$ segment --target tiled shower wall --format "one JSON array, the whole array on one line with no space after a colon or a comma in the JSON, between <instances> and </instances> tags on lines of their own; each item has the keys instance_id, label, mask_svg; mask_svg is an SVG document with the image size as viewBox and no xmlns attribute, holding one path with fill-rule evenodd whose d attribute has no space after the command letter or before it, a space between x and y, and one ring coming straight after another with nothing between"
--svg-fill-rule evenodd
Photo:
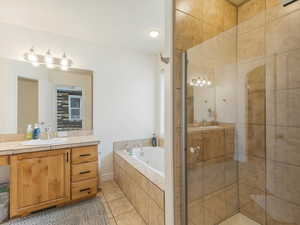
<instances>
[{"instance_id":1,"label":"tiled shower wall","mask_svg":"<svg viewBox=\"0 0 300 225\"><path fill-rule=\"evenodd\" d=\"M299 82L300 66L300 1L294 3L286 8L282 7L279 0L251 0L238 8L238 13L231 7L232 18L238 18L237 35L238 74L237 93L237 144L236 149L239 154L239 189L240 211L252 219L262 224L279 225L300 225L300 219L300 130L300 99L300 87ZM195 46L227 29L225 18L225 11L227 3L217 0L176 0L176 11L174 65L174 94L175 98L174 107L174 123L176 128L174 134L175 185L176 193L175 199L176 207L176 223L179 224L182 210L180 199L181 180L180 174L181 162L180 158L181 108L181 52ZM236 25L237 20L231 24Z\"/></svg>"},{"instance_id":2,"label":"tiled shower wall","mask_svg":"<svg viewBox=\"0 0 300 225\"><path fill-rule=\"evenodd\" d=\"M174 42L174 82L173 86L174 98L174 152L175 190L175 224L181 224L182 213L181 190L181 165L181 130L182 130L181 123L182 120L181 115L181 109L182 105L181 94L182 83L181 76L181 53L190 48L200 44L237 25L237 8L229 3L225 0L211 0L207 1L201 0L176 0L175 7L176 8L175 15L175 25L174 29L175 33ZM189 122L194 122L190 120L193 116L193 99L190 95L188 99L188 114Z\"/></svg>"},{"instance_id":3,"label":"tiled shower wall","mask_svg":"<svg viewBox=\"0 0 300 225\"><path fill-rule=\"evenodd\" d=\"M286 7L282 6L279 0L251 0L238 9L239 20L238 33L238 60L240 84L238 89L242 90L243 84L247 84L247 92L238 96L246 96L247 101L240 99L240 109L247 108L246 117L239 119L238 128L246 141L244 147L241 138L239 143L240 165L240 183L239 187L240 195L240 209L242 213L261 224L276 225L300 225L300 132L299 128L300 102L300 87L299 83L300 65L300 1L296 2Z\"/></svg>"},{"instance_id":4,"label":"tiled shower wall","mask_svg":"<svg viewBox=\"0 0 300 225\"><path fill-rule=\"evenodd\" d=\"M265 131L266 117L265 113L266 107L266 92L265 88L266 84L265 47L265 18L266 0L250 0L238 8L238 25L237 29L238 33L238 83L237 87L238 97L237 103L238 117L236 125L238 134L237 147L239 158L239 190L240 212L255 221L261 224L266 224L266 185L265 181L266 175L266 129Z\"/></svg>"}]
</instances>

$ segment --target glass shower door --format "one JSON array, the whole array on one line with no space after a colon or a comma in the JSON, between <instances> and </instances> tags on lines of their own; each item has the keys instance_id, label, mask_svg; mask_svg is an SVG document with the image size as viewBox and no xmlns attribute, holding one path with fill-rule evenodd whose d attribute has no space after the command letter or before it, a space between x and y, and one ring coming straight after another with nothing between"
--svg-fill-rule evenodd
<instances>
[{"instance_id":1,"label":"glass shower door","mask_svg":"<svg viewBox=\"0 0 300 225\"><path fill-rule=\"evenodd\" d=\"M245 1L215 0L192 1L178 0L176 4L176 49L183 54L181 65L184 85L184 98L183 145L180 152L181 156L183 188L181 194L183 206L182 223L190 225L244 224L279 225L300 225L300 126L300 1L292 1L287 6L278 0L249 0Z\"/></svg>"}]
</instances>

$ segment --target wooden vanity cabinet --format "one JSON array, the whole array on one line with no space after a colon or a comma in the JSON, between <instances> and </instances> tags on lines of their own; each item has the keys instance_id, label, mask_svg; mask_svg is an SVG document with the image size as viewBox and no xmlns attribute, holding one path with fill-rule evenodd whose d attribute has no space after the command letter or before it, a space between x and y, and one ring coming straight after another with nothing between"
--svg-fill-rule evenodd
<instances>
[{"instance_id":1,"label":"wooden vanity cabinet","mask_svg":"<svg viewBox=\"0 0 300 225\"><path fill-rule=\"evenodd\" d=\"M54 206L70 203L74 200L78 200L95 196L98 188L98 157L97 145L67 149L62 149L38 152L19 154L10 156L11 175L10 194L10 218L26 215L38 210Z\"/></svg>"},{"instance_id":2,"label":"wooden vanity cabinet","mask_svg":"<svg viewBox=\"0 0 300 225\"><path fill-rule=\"evenodd\" d=\"M65 149L63 150L59 150L40 152L22 154L11 156L11 181L10 204L10 216L15 217L21 215L27 214L33 211L53 206L70 200L70 149Z\"/></svg>"},{"instance_id":3,"label":"wooden vanity cabinet","mask_svg":"<svg viewBox=\"0 0 300 225\"><path fill-rule=\"evenodd\" d=\"M97 146L86 146L84 147L80 147L72 149L72 163L71 190L72 200L76 201L75 200L87 198L93 196L97 194L98 184L98 153Z\"/></svg>"}]
</instances>

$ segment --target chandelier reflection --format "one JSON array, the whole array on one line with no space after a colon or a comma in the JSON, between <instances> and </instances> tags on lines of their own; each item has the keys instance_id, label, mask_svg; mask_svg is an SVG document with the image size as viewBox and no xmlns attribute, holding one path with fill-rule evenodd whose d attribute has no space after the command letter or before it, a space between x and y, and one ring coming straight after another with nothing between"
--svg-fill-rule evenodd
<instances>
[{"instance_id":1,"label":"chandelier reflection","mask_svg":"<svg viewBox=\"0 0 300 225\"><path fill-rule=\"evenodd\" d=\"M191 86L198 87L208 87L212 85L212 83L209 79L201 77L197 77L199 78L192 78L191 82L190 83Z\"/></svg>"}]
</instances>

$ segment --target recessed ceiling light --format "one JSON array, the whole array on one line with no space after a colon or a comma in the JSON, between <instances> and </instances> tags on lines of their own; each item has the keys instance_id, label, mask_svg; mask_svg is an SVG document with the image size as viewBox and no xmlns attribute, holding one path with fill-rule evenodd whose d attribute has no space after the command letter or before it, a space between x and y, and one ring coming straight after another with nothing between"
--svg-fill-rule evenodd
<instances>
[{"instance_id":1,"label":"recessed ceiling light","mask_svg":"<svg viewBox=\"0 0 300 225\"><path fill-rule=\"evenodd\" d=\"M150 37L155 38L157 38L159 35L160 34L159 31L156 31L154 30L149 33Z\"/></svg>"}]
</instances>

